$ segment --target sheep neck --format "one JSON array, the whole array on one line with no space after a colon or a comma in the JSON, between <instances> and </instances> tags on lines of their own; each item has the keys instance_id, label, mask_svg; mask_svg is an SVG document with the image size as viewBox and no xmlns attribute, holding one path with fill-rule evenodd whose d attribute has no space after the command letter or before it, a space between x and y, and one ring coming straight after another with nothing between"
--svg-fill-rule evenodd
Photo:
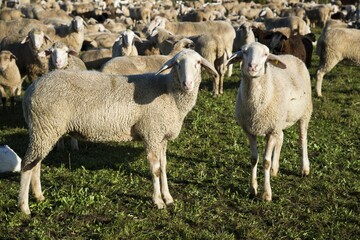
<instances>
[{"instance_id":1,"label":"sheep neck","mask_svg":"<svg viewBox=\"0 0 360 240\"><path fill-rule=\"evenodd\" d=\"M18 69L15 63L11 64L11 62L8 67L7 67L5 71L1 72L2 77L8 80L9 81L13 81L13 79L21 79L21 77Z\"/></svg>"},{"instance_id":2,"label":"sheep neck","mask_svg":"<svg viewBox=\"0 0 360 240\"><path fill-rule=\"evenodd\" d=\"M173 81L171 83L170 90L168 91L172 93L176 105L183 117L184 118L187 114L195 105L197 99L199 87L200 86L200 76L198 76L199 80L195 80L195 87L193 91L189 93L185 92L182 88L180 84L180 81L177 76L173 69L171 72Z\"/></svg>"},{"instance_id":3,"label":"sheep neck","mask_svg":"<svg viewBox=\"0 0 360 240\"><path fill-rule=\"evenodd\" d=\"M247 76L242 76L242 79L240 87L242 103L247 106L247 108L250 112L250 114L255 114L264 111L267 107L273 96L273 86L271 78L271 74L267 73L264 75L256 78L252 78Z\"/></svg>"}]
</instances>

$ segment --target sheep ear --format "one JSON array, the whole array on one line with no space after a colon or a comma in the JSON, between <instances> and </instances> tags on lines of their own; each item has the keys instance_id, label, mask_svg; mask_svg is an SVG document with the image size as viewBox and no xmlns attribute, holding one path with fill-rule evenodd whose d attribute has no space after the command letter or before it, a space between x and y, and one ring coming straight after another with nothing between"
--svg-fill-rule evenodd
<instances>
[{"instance_id":1,"label":"sheep ear","mask_svg":"<svg viewBox=\"0 0 360 240\"><path fill-rule=\"evenodd\" d=\"M138 36L139 35L134 34L134 38L135 40L140 42L143 43L142 39Z\"/></svg>"},{"instance_id":2,"label":"sheep ear","mask_svg":"<svg viewBox=\"0 0 360 240\"><path fill-rule=\"evenodd\" d=\"M241 50L237 52L230 57L225 64L227 66L236 62L241 62L243 59L243 55Z\"/></svg>"},{"instance_id":3,"label":"sheep ear","mask_svg":"<svg viewBox=\"0 0 360 240\"><path fill-rule=\"evenodd\" d=\"M68 52L69 55L77 56L79 54L77 52L71 49L69 49Z\"/></svg>"},{"instance_id":4,"label":"sheep ear","mask_svg":"<svg viewBox=\"0 0 360 240\"><path fill-rule=\"evenodd\" d=\"M176 61L174 58L173 58L169 60L154 74L157 75L168 69L173 67L175 65Z\"/></svg>"},{"instance_id":5,"label":"sheep ear","mask_svg":"<svg viewBox=\"0 0 360 240\"><path fill-rule=\"evenodd\" d=\"M51 54L51 51L47 50L43 51L42 51L38 53L38 56L41 57L45 57Z\"/></svg>"},{"instance_id":6,"label":"sheep ear","mask_svg":"<svg viewBox=\"0 0 360 240\"><path fill-rule=\"evenodd\" d=\"M213 65L209 64L211 63L206 60L207 59L202 58L200 62L201 64L205 69L206 70L211 74L215 77L214 78L218 76L218 72L216 70Z\"/></svg>"},{"instance_id":7,"label":"sheep ear","mask_svg":"<svg viewBox=\"0 0 360 240\"><path fill-rule=\"evenodd\" d=\"M195 46L193 42L191 43L186 44L185 48L189 48L190 49L195 50Z\"/></svg>"},{"instance_id":8,"label":"sheep ear","mask_svg":"<svg viewBox=\"0 0 360 240\"><path fill-rule=\"evenodd\" d=\"M30 40L30 39L27 35L21 42L21 44L24 44Z\"/></svg>"},{"instance_id":9,"label":"sheep ear","mask_svg":"<svg viewBox=\"0 0 360 240\"><path fill-rule=\"evenodd\" d=\"M44 36L45 40L50 42L51 43L52 42L51 38L47 35L45 34Z\"/></svg>"},{"instance_id":10,"label":"sheep ear","mask_svg":"<svg viewBox=\"0 0 360 240\"><path fill-rule=\"evenodd\" d=\"M267 57L267 62L268 62L273 65L277 67L282 69L286 69L287 68L286 64L281 61L277 56L273 54L269 54L268 59Z\"/></svg>"},{"instance_id":11,"label":"sheep ear","mask_svg":"<svg viewBox=\"0 0 360 240\"><path fill-rule=\"evenodd\" d=\"M14 59L17 60L17 57L13 54L11 52L10 59Z\"/></svg>"}]
</instances>

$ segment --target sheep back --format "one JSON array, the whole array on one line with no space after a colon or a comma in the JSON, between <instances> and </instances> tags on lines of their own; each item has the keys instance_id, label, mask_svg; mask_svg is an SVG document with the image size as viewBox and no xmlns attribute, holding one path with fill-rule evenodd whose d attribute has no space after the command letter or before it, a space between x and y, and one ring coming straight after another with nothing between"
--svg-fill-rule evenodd
<instances>
[{"instance_id":1,"label":"sheep back","mask_svg":"<svg viewBox=\"0 0 360 240\"><path fill-rule=\"evenodd\" d=\"M127 77L116 75L110 75L94 71L70 71L56 70L44 75L27 88L23 101L24 115L27 123L32 127L32 131L40 135L45 134L49 141L56 141L57 133L75 132L84 138L93 141L119 141L138 140L150 137L161 142L165 137L170 140L174 138L179 134L183 119L179 119L173 97L169 92L170 80L166 75L153 76L153 74L137 75ZM164 108L159 108L159 106L167 106Z\"/></svg>"}]
</instances>

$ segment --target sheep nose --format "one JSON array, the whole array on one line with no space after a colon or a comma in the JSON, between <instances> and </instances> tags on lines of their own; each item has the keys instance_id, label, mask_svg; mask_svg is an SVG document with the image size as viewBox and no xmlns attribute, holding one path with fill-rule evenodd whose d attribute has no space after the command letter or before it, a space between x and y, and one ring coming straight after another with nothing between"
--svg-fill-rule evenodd
<instances>
[{"instance_id":1,"label":"sheep nose","mask_svg":"<svg viewBox=\"0 0 360 240\"><path fill-rule=\"evenodd\" d=\"M258 66L258 64L253 63L249 63L248 66L250 70L255 71L256 71L256 70Z\"/></svg>"}]
</instances>

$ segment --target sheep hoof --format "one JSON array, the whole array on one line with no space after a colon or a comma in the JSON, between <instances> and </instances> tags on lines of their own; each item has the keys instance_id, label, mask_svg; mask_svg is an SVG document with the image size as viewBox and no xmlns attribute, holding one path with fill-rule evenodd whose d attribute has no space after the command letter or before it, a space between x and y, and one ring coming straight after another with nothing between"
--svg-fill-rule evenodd
<instances>
[{"instance_id":1,"label":"sheep hoof","mask_svg":"<svg viewBox=\"0 0 360 240\"><path fill-rule=\"evenodd\" d=\"M304 177L308 176L310 172L310 170L308 169L303 169L301 172L301 176Z\"/></svg>"},{"instance_id":2,"label":"sheep hoof","mask_svg":"<svg viewBox=\"0 0 360 240\"><path fill-rule=\"evenodd\" d=\"M170 199L165 199L166 205L169 206L174 204L174 200L172 198Z\"/></svg>"},{"instance_id":3,"label":"sheep hoof","mask_svg":"<svg viewBox=\"0 0 360 240\"><path fill-rule=\"evenodd\" d=\"M162 209L166 208L166 204L161 200L162 201L159 200L155 202L155 206L156 205L158 209Z\"/></svg>"},{"instance_id":4,"label":"sheep hoof","mask_svg":"<svg viewBox=\"0 0 360 240\"><path fill-rule=\"evenodd\" d=\"M262 196L263 201L271 202L272 201L272 197L271 194L270 194L266 192L264 192Z\"/></svg>"},{"instance_id":5,"label":"sheep hoof","mask_svg":"<svg viewBox=\"0 0 360 240\"><path fill-rule=\"evenodd\" d=\"M276 170L272 168L270 173L271 175L271 177L276 177L278 173L278 170Z\"/></svg>"},{"instance_id":6,"label":"sheep hoof","mask_svg":"<svg viewBox=\"0 0 360 240\"><path fill-rule=\"evenodd\" d=\"M28 215L32 214L31 213L30 209L28 207L20 206L20 211L25 214Z\"/></svg>"},{"instance_id":7,"label":"sheep hoof","mask_svg":"<svg viewBox=\"0 0 360 240\"><path fill-rule=\"evenodd\" d=\"M255 189L251 188L250 191L249 198L252 199L256 198L257 194L257 191Z\"/></svg>"},{"instance_id":8,"label":"sheep hoof","mask_svg":"<svg viewBox=\"0 0 360 240\"><path fill-rule=\"evenodd\" d=\"M40 196L35 196L35 199L39 202L43 202L45 199L46 198L42 195L38 195Z\"/></svg>"}]
</instances>

